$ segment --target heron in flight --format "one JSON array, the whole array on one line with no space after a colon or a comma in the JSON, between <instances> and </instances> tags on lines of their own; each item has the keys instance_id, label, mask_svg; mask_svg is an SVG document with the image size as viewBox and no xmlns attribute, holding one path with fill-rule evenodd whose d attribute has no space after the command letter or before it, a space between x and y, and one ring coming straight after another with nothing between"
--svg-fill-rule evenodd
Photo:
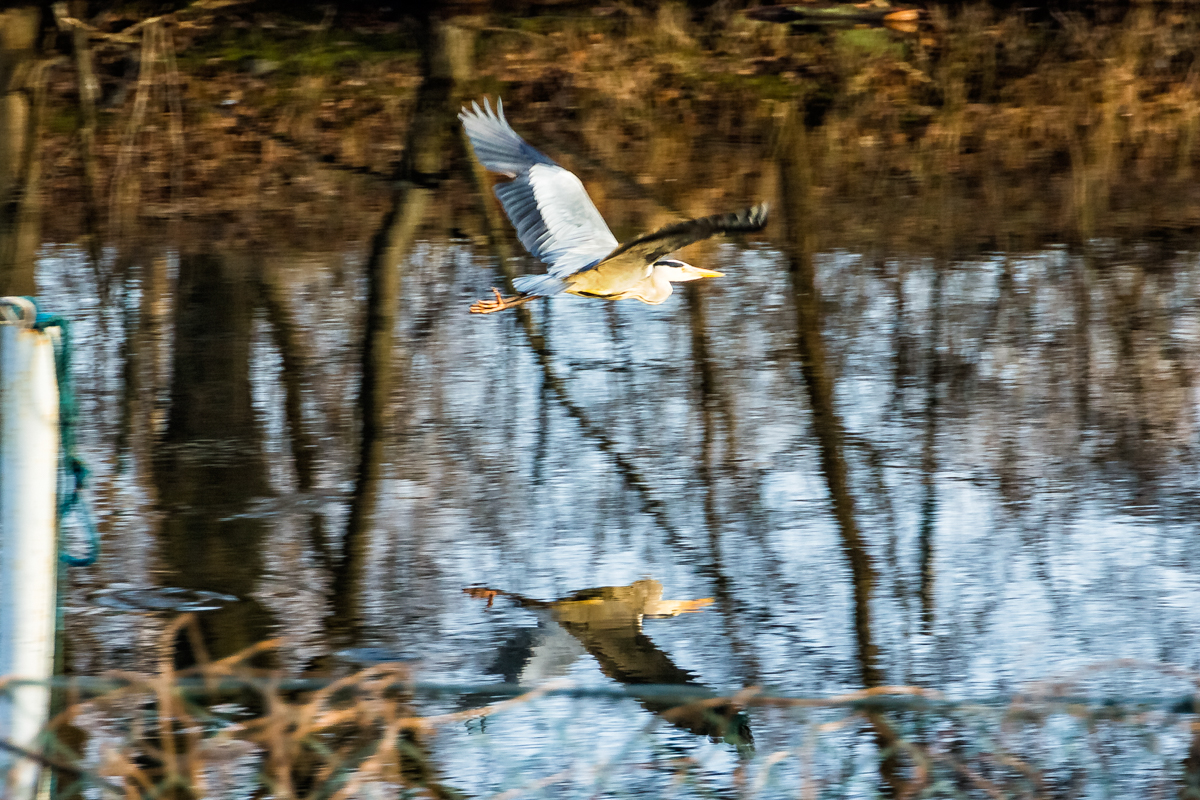
<instances>
[{"instance_id":1,"label":"heron in flight","mask_svg":"<svg viewBox=\"0 0 1200 800\"><path fill-rule=\"evenodd\" d=\"M633 298L656 306L672 295L672 283L722 276L721 272L699 268L665 256L685 246L718 233L761 230L767 222L768 208L765 203L734 213L712 215L670 225L620 244L610 231L578 177L525 142L508 124L499 98L494 112L486 98L482 109L476 101L469 110L464 107L459 116L477 158L489 170L512 178L494 189L524 248L548 266L547 274L518 277L512 283L518 294L507 299L493 287L494 299L475 301L469 311L484 314L511 308L537 298L564 293L610 300Z\"/></svg>"}]
</instances>

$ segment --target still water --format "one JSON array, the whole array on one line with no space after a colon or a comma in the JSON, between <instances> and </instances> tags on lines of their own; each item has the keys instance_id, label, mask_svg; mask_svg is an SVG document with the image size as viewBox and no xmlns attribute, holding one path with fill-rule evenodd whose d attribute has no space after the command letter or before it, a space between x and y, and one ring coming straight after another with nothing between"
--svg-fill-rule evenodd
<instances>
[{"instance_id":1,"label":"still water","mask_svg":"<svg viewBox=\"0 0 1200 800\"><path fill-rule=\"evenodd\" d=\"M307 256L280 267L301 356L283 353L270 314L247 281L255 253L161 254L161 274L178 290L159 294L134 279L108 307L99 301L81 253L68 246L46 247L38 260L41 292L77 321L86 446L105 543L100 564L74 575L68 619L75 671L148 668L162 617L115 611L96 592L116 588L185 587L239 598L201 618L217 656L282 633L279 663L298 672L340 651L377 647L385 660L412 659L418 680L471 685L571 677L582 683L699 683L725 694L753 684L808 696L831 695L863 686L853 582L800 369L785 259L770 241L717 245L702 260L730 276L656 307L554 298L533 311L552 356L540 364L515 316L470 317L465 306L493 280L490 255L467 241L431 238L413 250L397 332L396 374L361 585L361 632L351 640L330 626L331 557L347 521L355 456L353 417L363 285L334 262L357 255ZM932 687L963 698L1017 693L1029 682L1117 658L1195 665L1199 578L1195 566L1194 390L1188 376L1197 356L1196 257L1182 252L1157 265L1123 260L1101 270L1063 248L950 263L904 258L870 262L854 252L821 252L815 259L836 409L843 419L842 464L874 578L869 604L874 669L882 682ZM489 722L484 746L470 728L445 734L450 754L485 746L535 758L554 737L540 727L587 715L615 743L628 734L629 709L564 702ZM312 476L298 476L286 410L289 382L298 383L304 436L312 449ZM610 615L581 621L549 604L595 587L609 587ZM1114 693L1170 693L1151 673L1100 684ZM1139 329L1123 331L1114 309L1133 291ZM486 787L493 777L469 772L460 773L447 761L448 776ZM704 742L668 729L661 734L685 750ZM646 598L694 602L659 610ZM1080 324L1081 291L1094 316ZM489 602L470 586L501 592Z\"/></svg>"},{"instance_id":2,"label":"still water","mask_svg":"<svg viewBox=\"0 0 1200 800\"><path fill-rule=\"evenodd\" d=\"M417 681L472 687L468 695L417 699L421 714L457 711L489 700L486 684L675 684L726 696L748 686L816 698L882 685L922 686L961 700L1014 696L1044 681L1126 658L1123 669L1098 669L1070 686L1095 697L1186 695L1200 663L1196 366L1200 361L1200 242L1190 228L1095 214L1095 159L1062 179L1087 197L1031 171L1023 182L976 187L890 184L871 140L843 175L795 168L796 152L833 159L837 119L806 140L776 105L746 117L744 100L717 98L688 107L690 125L655 138L653 104L615 140L619 120L581 109L565 119L542 102L507 103L510 121L534 144L578 172L621 240L679 218L771 202L773 218L764 233L695 245L680 256L727 276L686 285L660 307L561 297L481 318L466 309L509 276L542 271L517 245L444 114L433 146L409 131L408 148L437 155L441 183L399 187L304 162L299 189L258 179L269 213L255 214L252 197L221 213L164 220L94 258L82 236L52 221L35 260L41 303L74 321L82 448L104 547L97 565L71 572L66 621L69 672L155 671L161 632L177 611L195 610L210 655L223 658L271 636L284 641L264 664L289 675L338 675L380 661L404 661ZM748 792L744 764L785 747L804 756L752 775L753 790L789 794L814 770L846 797L880 792L877 726L761 707L713 720L660 717L667 706L601 697L557 696L509 712L440 728L427 745L446 782L478 797L571 769L553 796L680 791L681 796ZM1011 747L1036 759L1045 784L1070 796L1175 791L1191 733L1164 717L1096 734L1085 718L1051 717ZM971 739L970 721L943 728L898 714L892 725L920 739ZM1071 205L1060 219L1022 217L1053 194ZM699 765L694 784L670 783L681 757ZM280 198L304 190L309 204L279 215Z\"/></svg>"}]
</instances>

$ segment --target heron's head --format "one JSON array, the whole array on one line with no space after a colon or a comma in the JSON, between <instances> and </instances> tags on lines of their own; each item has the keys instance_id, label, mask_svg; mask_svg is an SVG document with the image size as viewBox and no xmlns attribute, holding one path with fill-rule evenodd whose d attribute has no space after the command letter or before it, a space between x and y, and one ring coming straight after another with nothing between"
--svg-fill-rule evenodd
<instances>
[{"instance_id":1,"label":"heron's head","mask_svg":"<svg viewBox=\"0 0 1200 800\"><path fill-rule=\"evenodd\" d=\"M664 276L670 282L682 282L696 280L701 278L720 277L725 274L717 271L699 268L678 260L670 259L661 259L654 263L655 274Z\"/></svg>"}]
</instances>

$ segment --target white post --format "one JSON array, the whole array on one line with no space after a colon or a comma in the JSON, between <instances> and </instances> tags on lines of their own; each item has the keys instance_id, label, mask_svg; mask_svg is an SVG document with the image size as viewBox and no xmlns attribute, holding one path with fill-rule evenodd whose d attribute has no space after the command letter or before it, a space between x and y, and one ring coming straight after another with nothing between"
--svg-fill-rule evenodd
<instances>
[{"instance_id":1,"label":"white post","mask_svg":"<svg viewBox=\"0 0 1200 800\"><path fill-rule=\"evenodd\" d=\"M53 675L56 610L57 544L56 537L56 485L59 435L58 396L53 343L48 334L32 329L30 307L19 322L0 324L0 675L46 681ZM0 695L0 737L22 748L41 752L37 737L47 720L50 692L47 686L24 686ZM14 800L33 799L41 771L39 765L0 751L0 796ZM8 318L17 299L3 298L0 303L8 303Z\"/></svg>"}]
</instances>

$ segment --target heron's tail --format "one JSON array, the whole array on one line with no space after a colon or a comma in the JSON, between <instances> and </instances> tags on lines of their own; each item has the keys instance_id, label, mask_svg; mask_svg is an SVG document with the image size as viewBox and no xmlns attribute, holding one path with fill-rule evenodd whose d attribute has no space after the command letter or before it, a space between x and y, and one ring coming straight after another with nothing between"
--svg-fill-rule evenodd
<instances>
[{"instance_id":1,"label":"heron's tail","mask_svg":"<svg viewBox=\"0 0 1200 800\"><path fill-rule=\"evenodd\" d=\"M551 296L562 292L567 288L567 284L559 278L549 275L533 275L520 277L513 279L513 288L522 294L533 296Z\"/></svg>"}]
</instances>

